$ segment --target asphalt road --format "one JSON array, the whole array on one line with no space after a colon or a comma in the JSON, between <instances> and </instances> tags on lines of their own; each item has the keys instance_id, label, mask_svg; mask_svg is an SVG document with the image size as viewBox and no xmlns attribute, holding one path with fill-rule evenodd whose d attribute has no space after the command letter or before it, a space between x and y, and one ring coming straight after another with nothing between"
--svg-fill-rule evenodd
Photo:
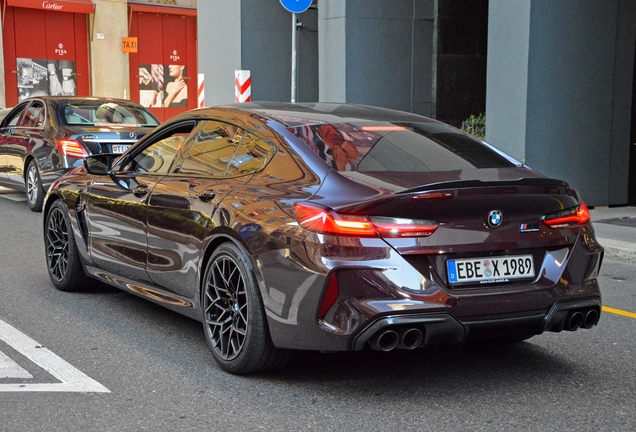
<instances>
[{"instance_id":1,"label":"asphalt road","mask_svg":"<svg viewBox=\"0 0 636 432\"><path fill-rule=\"evenodd\" d=\"M591 330L543 334L521 344L501 346L479 345L430 348L413 352L324 354L301 352L285 370L240 378L220 371L209 354L200 324L128 294L107 288L83 293L62 293L53 288L46 273L42 236L42 215L31 212L24 202L7 200L20 197L0 190L0 319L106 388L108 392L71 392L25 391L34 385L59 382L46 369L0 339L1 366L14 363L30 374L30 378L0 378L0 431L106 431L299 430L423 430L442 431L579 430L636 431L636 318L603 312L599 325ZM605 306L636 314L636 265L606 259L601 276ZM23 385L24 391L1 391L11 384Z\"/></svg>"}]
</instances>

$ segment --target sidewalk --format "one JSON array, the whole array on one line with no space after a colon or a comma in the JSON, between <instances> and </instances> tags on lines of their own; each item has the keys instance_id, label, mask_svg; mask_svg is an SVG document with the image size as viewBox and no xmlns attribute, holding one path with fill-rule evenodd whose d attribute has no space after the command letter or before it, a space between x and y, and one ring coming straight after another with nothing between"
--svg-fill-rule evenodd
<instances>
[{"instance_id":1,"label":"sidewalk","mask_svg":"<svg viewBox=\"0 0 636 432\"><path fill-rule=\"evenodd\" d=\"M605 257L636 263L636 207L625 206L612 208L604 207L598 207L590 210L592 220L598 242L605 248Z\"/></svg>"}]
</instances>

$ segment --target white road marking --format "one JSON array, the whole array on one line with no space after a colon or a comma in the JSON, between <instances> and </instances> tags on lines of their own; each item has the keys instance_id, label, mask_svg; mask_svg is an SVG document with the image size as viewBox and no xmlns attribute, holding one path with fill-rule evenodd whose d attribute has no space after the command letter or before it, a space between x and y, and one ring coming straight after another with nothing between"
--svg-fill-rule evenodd
<instances>
[{"instance_id":1,"label":"white road marking","mask_svg":"<svg viewBox=\"0 0 636 432\"><path fill-rule=\"evenodd\" d=\"M14 361L3 353L0 351L0 378L34 378L31 374L21 367Z\"/></svg>"},{"instance_id":2,"label":"white road marking","mask_svg":"<svg viewBox=\"0 0 636 432\"><path fill-rule=\"evenodd\" d=\"M16 392L20 391L37 392L89 392L110 393L110 391L99 383L86 375L52 352L0 319L0 339L60 381L59 383L30 383L0 384L0 392Z\"/></svg>"}]
</instances>

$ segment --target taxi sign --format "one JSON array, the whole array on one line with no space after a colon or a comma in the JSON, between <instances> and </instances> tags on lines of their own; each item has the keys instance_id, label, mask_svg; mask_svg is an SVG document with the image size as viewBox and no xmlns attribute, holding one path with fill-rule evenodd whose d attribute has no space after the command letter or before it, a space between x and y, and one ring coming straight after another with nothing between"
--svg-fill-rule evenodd
<instances>
[{"instance_id":1,"label":"taxi sign","mask_svg":"<svg viewBox=\"0 0 636 432\"><path fill-rule=\"evenodd\" d=\"M280 0L281 5L287 10L292 13L301 13L306 11L312 4L312 0Z\"/></svg>"},{"instance_id":2,"label":"taxi sign","mask_svg":"<svg viewBox=\"0 0 636 432\"><path fill-rule=\"evenodd\" d=\"M132 53L137 53L138 51L138 38L136 37L122 37L122 52L127 53L125 52Z\"/></svg>"}]
</instances>

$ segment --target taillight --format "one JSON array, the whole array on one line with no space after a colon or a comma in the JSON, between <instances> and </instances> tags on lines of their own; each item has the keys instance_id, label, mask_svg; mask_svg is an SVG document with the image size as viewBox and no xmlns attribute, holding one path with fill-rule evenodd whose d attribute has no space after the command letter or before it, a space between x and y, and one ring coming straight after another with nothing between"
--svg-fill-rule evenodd
<instances>
[{"instance_id":1,"label":"taillight","mask_svg":"<svg viewBox=\"0 0 636 432\"><path fill-rule=\"evenodd\" d=\"M300 226L310 231L322 234L338 235L343 236L396 238L403 237L423 237L431 235L437 228L439 224L435 221L398 218L340 214L329 208L309 203L295 203L293 209L297 220Z\"/></svg>"},{"instance_id":2,"label":"taillight","mask_svg":"<svg viewBox=\"0 0 636 432\"><path fill-rule=\"evenodd\" d=\"M83 158L88 156L88 154L81 143L75 140L67 139L58 139L55 143L57 149L60 154L64 156L75 158Z\"/></svg>"},{"instance_id":3,"label":"taillight","mask_svg":"<svg viewBox=\"0 0 636 432\"><path fill-rule=\"evenodd\" d=\"M585 203L581 202L578 206L568 209L543 216L542 219L544 223L552 228L574 227L587 224L590 220L590 213Z\"/></svg>"}]
</instances>

